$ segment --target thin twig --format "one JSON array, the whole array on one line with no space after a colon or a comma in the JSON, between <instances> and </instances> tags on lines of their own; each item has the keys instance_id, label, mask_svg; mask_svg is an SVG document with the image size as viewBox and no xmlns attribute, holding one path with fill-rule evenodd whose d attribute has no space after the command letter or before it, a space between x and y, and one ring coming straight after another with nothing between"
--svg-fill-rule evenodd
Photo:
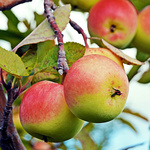
<instances>
[{"instance_id":1,"label":"thin twig","mask_svg":"<svg viewBox=\"0 0 150 150\"><path fill-rule=\"evenodd\" d=\"M86 48L89 48L87 41L88 38L87 37L83 29L75 22L70 19L70 21L69 22L72 27L80 34L82 34L82 35ZM52 9L54 10L58 7L54 4Z\"/></svg>"},{"instance_id":2,"label":"thin twig","mask_svg":"<svg viewBox=\"0 0 150 150\"><path fill-rule=\"evenodd\" d=\"M82 34L82 38L83 37L86 48L90 48L89 47L87 43L87 38L86 34L85 34L83 29L76 23L70 19L70 21L69 22L72 27L80 34Z\"/></svg>"},{"instance_id":3,"label":"thin twig","mask_svg":"<svg viewBox=\"0 0 150 150\"><path fill-rule=\"evenodd\" d=\"M53 29L58 41L59 50L58 57L58 64L57 69L60 75L61 75L65 73L67 73L67 72L69 69L67 62L65 53L63 40L63 36L57 25L55 21L55 19L53 15L52 10L55 9L55 5L54 5L53 1L49 0L44 0L44 3L45 13L47 17L48 21Z\"/></svg>"}]
</instances>

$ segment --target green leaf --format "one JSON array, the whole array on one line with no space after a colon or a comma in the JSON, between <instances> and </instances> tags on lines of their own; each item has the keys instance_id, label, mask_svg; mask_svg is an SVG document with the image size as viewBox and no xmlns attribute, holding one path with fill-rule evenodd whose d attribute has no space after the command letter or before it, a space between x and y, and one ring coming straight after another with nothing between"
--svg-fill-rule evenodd
<instances>
[{"instance_id":1,"label":"green leaf","mask_svg":"<svg viewBox=\"0 0 150 150\"><path fill-rule=\"evenodd\" d=\"M136 59L138 59L138 60L143 62L147 60L149 57L150 59L150 55L142 52L139 50L137 50Z\"/></svg>"},{"instance_id":2,"label":"green leaf","mask_svg":"<svg viewBox=\"0 0 150 150\"><path fill-rule=\"evenodd\" d=\"M32 80L32 84L43 80L48 80L53 81L59 83L60 83L60 75L56 72L58 71L54 70L52 72L52 69L48 70L50 69L45 69L45 70L38 72L35 74Z\"/></svg>"},{"instance_id":3,"label":"green leaf","mask_svg":"<svg viewBox=\"0 0 150 150\"><path fill-rule=\"evenodd\" d=\"M5 10L7 11L3 11L3 14L7 17L8 21L7 25L8 23L8 30L16 32L20 32L17 27L17 26L20 21L18 19L11 10Z\"/></svg>"},{"instance_id":4,"label":"green leaf","mask_svg":"<svg viewBox=\"0 0 150 150\"><path fill-rule=\"evenodd\" d=\"M71 42L69 42L64 45L64 46L66 54L67 62L69 67L77 60L83 56L85 52L86 49L85 46L81 45L82 44Z\"/></svg>"},{"instance_id":5,"label":"green leaf","mask_svg":"<svg viewBox=\"0 0 150 150\"><path fill-rule=\"evenodd\" d=\"M37 51L34 49L30 49L22 56L22 60L25 66L25 67L29 74L30 74L32 70L35 66L37 62Z\"/></svg>"},{"instance_id":6,"label":"green leaf","mask_svg":"<svg viewBox=\"0 0 150 150\"><path fill-rule=\"evenodd\" d=\"M141 83L145 84L150 83L150 68L149 70L143 73L141 77L138 81L140 83Z\"/></svg>"},{"instance_id":7,"label":"green leaf","mask_svg":"<svg viewBox=\"0 0 150 150\"><path fill-rule=\"evenodd\" d=\"M41 63L41 62L45 56L46 56L48 52L55 44L54 40L47 40L49 41L38 43L37 46L37 56L38 58L37 63Z\"/></svg>"},{"instance_id":8,"label":"green leaf","mask_svg":"<svg viewBox=\"0 0 150 150\"><path fill-rule=\"evenodd\" d=\"M140 83L147 84L145 83L150 83L150 61L149 63L149 69L143 73L141 77L138 81Z\"/></svg>"},{"instance_id":9,"label":"green leaf","mask_svg":"<svg viewBox=\"0 0 150 150\"><path fill-rule=\"evenodd\" d=\"M85 51L85 47L82 45L78 43L70 42L68 42L64 44L64 48L66 53L67 62L69 67L77 60L83 56ZM58 46L54 46L53 48L49 50L47 54L44 58L42 62L40 64L39 70L42 70L47 68L51 69L51 70L53 73L55 69L56 71L57 66L58 54L58 50L59 50Z\"/></svg>"},{"instance_id":10,"label":"green leaf","mask_svg":"<svg viewBox=\"0 0 150 150\"><path fill-rule=\"evenodd\" d=\"M34 13L36 24L37 27L45 18L45 16L44 15L40 15L36 12L34 12Z\"/></svg>"},{"instance_id":11,"label":"green leaf","mask_svg":"<svg viewBox=\"0 0 150 150\"><path fill-rule=\"evenodd\" d=\"M24 45L30 44L37 43L49 40L52 40L56 38L55 34L53 30L50 26L49 22L48 22L47 18L36 28L22 41L12 50L15 52L16 52L18 48ZM61 7L60 7L55 10L54 12L54 16L57 24L61 32L62 31L63 31L68 23L69 23L69 19L71 8L71 6L70 5L66 5Z\"/></svg>"},{"instance_id":12,"label":"green leaf","mask_svg":"<svg viewBox=\"0 0 150 150\"><path fill-rule=\"evenodd\" d=\"M145 7L148 5L150 5L150 1L148 0L131 0L131 1L138 11L140 11Z\"/></svg>"},{"instance_id":13,"label":"green leaf","mask_svg":"<svg viewBox=\"0 0 150 150\"><path fill-rule=\"evenodd\" d=\"M1 68L7 72L18 78L22 77L23 76L27 76L29 75L25 68L25 66L20 57L16 54L10 51L8 51L0 47L0 68Z\"/></svg>"}]
</instances>

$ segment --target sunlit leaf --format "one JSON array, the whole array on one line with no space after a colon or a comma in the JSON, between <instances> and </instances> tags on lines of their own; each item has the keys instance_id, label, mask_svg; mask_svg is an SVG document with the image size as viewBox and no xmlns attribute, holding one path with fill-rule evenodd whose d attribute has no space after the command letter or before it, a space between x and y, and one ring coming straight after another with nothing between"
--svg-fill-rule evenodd
<instances>
[{"instance_id":1,"label":"sunlit leaf","mask_svg":"<svg viewBox=\"0 0 150 150\"><path fill-rule=\"evenodd\" d=\"M18 48L24 45L30 44L37 43L49 40L52 40L56 38L55 34L53 30L50 26L49 22L48 22L47 18L36 28L22 41L12 50L15 52L16 52ZM66 5L61 7L60 7L55 10L54 12L54 16L57 24L60 30L60 31L64 30L69 21L69 18L71 7L70 5Z\"/></svg>"},{"instance_id":2,"label":"sunlit leaf","mask_svg":"<svg viewBox=\"0 0 150 150\"><path fill-rule=\"evenodd\" d=\"M145 121L149 121L147 118L139 113L131 111L133 110L126 108L122 111L125 113L129 113L130 114L138 117L145 120Z\"/></svg>"},{"instance_id":3,"label":"sunlit leaf","mask_svg":"<svg viewBox=\"0 0 150 150\"><path fill-rule=\"evenodd\" d=\"M123 63L130 65L143 65L144 63L139 61L136 59L132 58L129 56L123 53L122 51L115 47L110 44L104 40L102 39L99 40L102 42L103 46L109 49L118 56L122 59Z\"/></svg>"},{"instance_id":4,"label":"sunlit leaf","mask_svg":"<svg viewBox=\"0 0 150 150\"><path fill-rule=\"evenodd\" d=\"M7 72L19 78L19 77L23 76L27 76L29 75L25 68L25 66L20 57L16 54L12 52L6 50L0 47L0 68L1 68Z\"/></svg>"}]
</instances>

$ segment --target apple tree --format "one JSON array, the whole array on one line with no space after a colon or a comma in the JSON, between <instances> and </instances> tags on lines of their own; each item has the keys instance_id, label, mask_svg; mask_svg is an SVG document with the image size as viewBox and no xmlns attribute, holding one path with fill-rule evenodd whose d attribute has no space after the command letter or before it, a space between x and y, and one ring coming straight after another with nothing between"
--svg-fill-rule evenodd
<instances>
[{"instance_id":1,"label":"apple tree","mask_svg":"<svg viewBox=\"0 0 150 150\"><path fill-rule=\"evenodd\" d=\"M150 40L150 20L147 18L150 14L150 4L149 0L89 0L89 4L84 0L43 0L44 11L42 15L33 12L35 19L36 27L32 28L30 23L26 20L20 21L12 10L14 6L30 2L33 0L17 0L19 1L0 0L0 9L8 20L7 24L8 30L0 30L0 39L9 42L12 50L10 51L0 47L0 147L2 150L49 149L73 149L98 150L107 148L110 138L112 138L111 133L116 131L116 125L119 129L118 123L127 126L137 133L138 132L133 123L124 116L126 114L131 116L140 118L148 123L148 118L139 113L125 106L128 94L128 88L130 88L130 82L138 73L142 65L149 62L150 52L149 46ZM78 22L74 22L70 17L71 12L87 13L89 17L86 22L89 27L90 36L88 37L85 32L78 24ZM83 37L84 44L69 41L65 43L63 39L65 35L62 34L68 24L78 33ZM144 85L150 82L150 69L143 71L141 77L137 82ZM133 58L122 51L127 48L136 48L136 58ZM18 25L21 21L28 29L23 33L18 29ZM139 143L135 145L127 145L121 149L127 149L143 145L143 143ZM130 71L126 74L124 65L131 65ZM123 11L124 5L128 7ZM92 47L93 42L97 47ZM98 28L97 24L102 26ZM118 41L112 42L118 38ZM67 142L70 138L71 141ZM118 9L116 10L116 4Z\"/></svg>"}]
</instances>

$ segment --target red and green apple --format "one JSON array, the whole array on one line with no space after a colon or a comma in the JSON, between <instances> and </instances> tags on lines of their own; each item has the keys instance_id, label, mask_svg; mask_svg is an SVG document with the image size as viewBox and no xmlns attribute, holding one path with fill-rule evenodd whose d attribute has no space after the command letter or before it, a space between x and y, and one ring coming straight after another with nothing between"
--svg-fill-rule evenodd
<instances>
[{"instance_id":1,"label":"red and green apple","mask_svg":"<svg viewBox=\"0 0 150 150\"><path fill-rule=\"evenodd\" d=\"M97 37L102 38L108 42L109 43L118 48L124 48L129 45L129 44L132 40L136 32L137 24L137 12L133 4L127 0L101 0L92 7L89 13L88 22L88 28L89 32L92 37ZM94 42L98 44L100 46L101 44L99 40L94 40Z\"/></svg>"},{"instance_id":2,"label":"red and green apple","mask_svg":"<svg viewBox=\"0 0 150 150\"><path fill-rule=\"evenodd\" d=\"M71 113L66 103L64 96L64 86L60 84L49 81L42 81L33 85L28 89L23 98L21 102L20 109L20 117L21 123L23 127L27 132L33 136L43 140L46 140L52 142L61 142L69 139L76 135L81 129L83 125L84 122Z\"/></svg>"},{"instance_id":3,"label":"red and green apple","mask_svg":"<svg viewBox=\"0 0 150 150\"><path fill-rule=\"evenodd\" d=\"M64 83L64 87L65 99L69 108L72 112L75 115L81 119L91 122L97 123L106 122L111 120L117 117L122 111L126 103L129 87L128 79L126 74L124 70L116 63L110 59L104 56L96 54L91 54L93 55L87 55L77 60L70 68L65 78Z\"/></svg>"}]
</instances>

